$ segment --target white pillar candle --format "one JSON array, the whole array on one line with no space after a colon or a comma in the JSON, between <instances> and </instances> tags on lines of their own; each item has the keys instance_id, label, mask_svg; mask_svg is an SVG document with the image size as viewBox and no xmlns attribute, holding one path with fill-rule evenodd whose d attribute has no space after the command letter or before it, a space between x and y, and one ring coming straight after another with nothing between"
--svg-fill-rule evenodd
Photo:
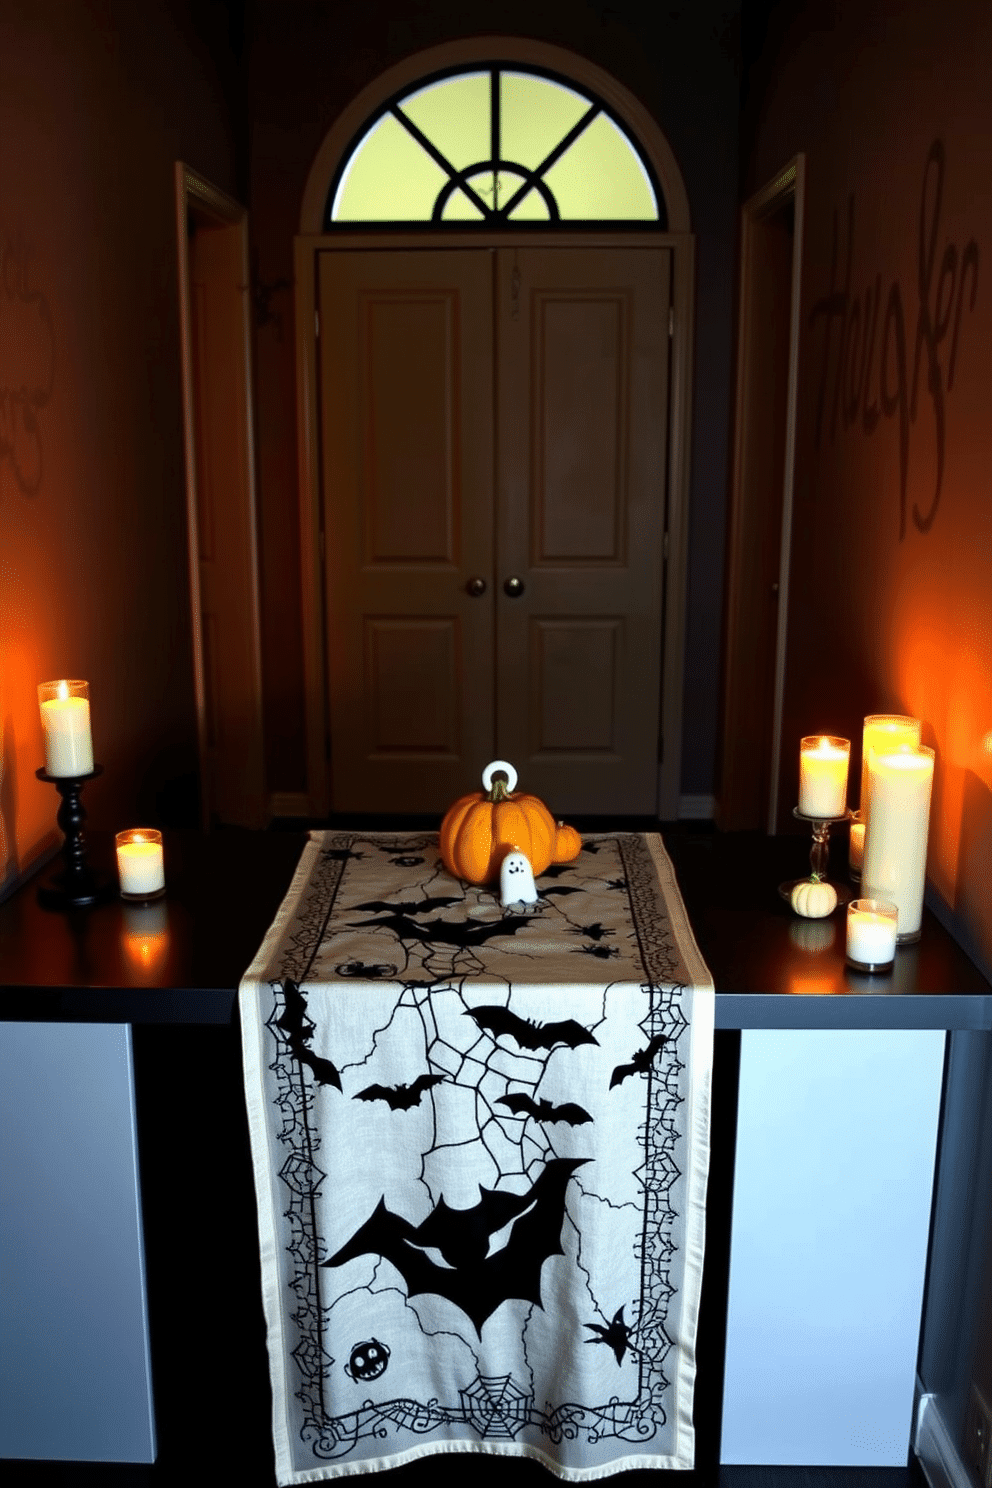
<instances>
[{"instance_id":1,"label":"white pillar candle","mask_svg":"<svg viewBox=\"0 0 992 1488\"><path fill-rule=\"evenodd\" d=\"M887 966L894 960L898 925L898 912L895 905L873 899L857 899L848 905L846 952L848 961L861 968Z\"/></svg>"},{"instance_id":2,"label":"white pillar candle","mask_svg":"<svg viewBox=\"0 0 992 1488\"><path fill-rule=\"evenodd\" d=\"M863 727L862 768L861 772L860 809L863 820L867 823L870 800L870 788L868 778L868 753L873 749L880 753L890 753L904 746L912 748L919 745L921 737L921 721L905 715L878 714L865 717Z\"/></svg>"},{"instance_id":3,"label":"white pillar candle","mask_svg":"<svg viewBox=\"0 0 992 1488\"><path fill-rule=\"evenodd\" d=\"M860 819L862 813L856 812L850 826L849 857L849 873L854 878L859 879L862 871L864 844L866 826L864 821Z\"/></svg>"},{"instance_id":4,"label":"white pillar candle","mask_svg":"<svg viewBox=\"0 0 992 1488\"><path fill-rule=\"evenodd\" d=\"M161 893L165 887L162 839L161 832L146 827L119 832L116 837L116 850L121 894L138 898L150 898Z\"/></svg>"},{"instance_id":5,"label":"white pillar candle","mask_svg":"<svg viewBox=\"0 0 992 1488\"><path fill-rule=\"evenodd\" d=\"M899 910L899 940L916 939L920 933L925 879L929 815L934 766L934 751L924 745L887 754L870 751L869 762L871 812L867 825L862 872L863 894L894 903Z\"/></svg>"},{"instance_id":6,"label":"white pillar candle","mask_svg":"<svg viewBox=\"0 0 992 1488\"><path fill-rule=\"evenodd\" d=\"M800 768L799 811L802 815L819 819L828 819L842 816L846 810L850 741L832 736L808 736L801 741Z\"/></svg>"},{"instance_id":7,"label":"white pillar candle","mask_svg":"<svg viewBox=\"0 0 992 1488\"><path fill-rule=\"evenodd\" d=\"M80 777L92 773L94 767L87 682L63 680L39 684L38 691L45 752L45 768L50 776L62 778Z\"/></svg>"}]
</instances>

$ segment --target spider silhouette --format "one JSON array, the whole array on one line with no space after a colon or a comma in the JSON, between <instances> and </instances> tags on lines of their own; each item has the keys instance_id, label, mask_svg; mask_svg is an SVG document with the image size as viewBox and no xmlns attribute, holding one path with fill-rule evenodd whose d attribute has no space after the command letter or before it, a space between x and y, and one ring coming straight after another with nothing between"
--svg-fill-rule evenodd
<instances>
[{"instance_id":1,"label":"spider silhouette","mask_svg":"<svg viewBox=\"0 0 992 1488\"><path fill-rule=\"evenodd\" d=\"M583 1325L598 1336L585 1340L588 1343L602 1343L607 1345L613 1350L618 1366L622 1364L628 1348L635 1353L639 1351L630 1343L632 1328L624 1321L624 1307L620 1306L610 1323L606 1326L594 1323L587 1323Z\"/></svg>"},{"instance_id":2,"label":"spider silhouette","mask_svg":"<svg viewBox=\"0 0 992 1488\"><path fill-rule=\"evenodd\" d=\"M616 930L603 926L601 922L595 922L589 925L573 927L568 933L585 936L589 939L599 941L606 937L616 935Z\"/></svg>"}]
</instances>

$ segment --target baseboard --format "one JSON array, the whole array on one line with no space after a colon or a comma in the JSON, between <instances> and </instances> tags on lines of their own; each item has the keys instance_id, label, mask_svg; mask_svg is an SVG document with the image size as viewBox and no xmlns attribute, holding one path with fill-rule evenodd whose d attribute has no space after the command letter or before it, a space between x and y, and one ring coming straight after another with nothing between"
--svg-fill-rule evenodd
<instances>
[{"instance_id":1,"label":"baseboard","mask_svg":"<svg viewBox=\"0 0 992 1488\"><path fill-rule=\"evenodd\" d=\"M948 1429L933 1393L920 1394L917 1409L913 1448L931 1488L975 1488L974 1480L962 1457Z\"/></svg>"},{"instance_id":2,"label":"baseboard","mask_svg":"<svg viewBox=\"0 0 992 1488\"><path fill-rule=\"evenodd\" d=\"M269 810L271 818L305 818L311 816L309 796L303 792L272 792L269 798Z\"/></svg>"},{"instance_id":3,"label":"baseboard","mask_svg":"<svg viewBox=\"0 0 992 1488\"><path fill-rule=\"evenodd\" d=\"M710 820L714 817L715 805L715 798L711 795L684 795L679 796L679 805L678 812L680 820Z\"/></svg>"},{"instance_id":4,"label":"baseboard","mask_svg":"<svg viewBox=\"0 0 992 1488\"><path fill-rule=\"evenodd\" d=\"M61 837L48 839L34 849L32 855L22 867L15 867L14 862L9 862L0 874L0 903L10 897L28 881L39 874L58 854L62 845Z\"/></svg>"}]
</instances>

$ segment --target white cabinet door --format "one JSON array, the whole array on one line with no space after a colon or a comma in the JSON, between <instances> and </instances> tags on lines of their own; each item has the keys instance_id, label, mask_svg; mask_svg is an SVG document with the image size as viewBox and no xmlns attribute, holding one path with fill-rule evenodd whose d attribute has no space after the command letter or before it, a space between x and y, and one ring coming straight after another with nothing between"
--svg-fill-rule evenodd
<instances>
[{"instance_id":1,"label":"white cabinet door","mask_svg":"<svg viewBox=\"0 0 992 1488\"><path fill-rule=\"evenodd\" d=\"M156 1456L138 1175L130 1027L126 1025L5 1023L0 1024L0 1458L151 1463Z\"/></svg>"},{"instance_id":2,"label":"white cabinet door","mask_svg":"<svg viewBox=\"0 0 992 1488\"><path fill-rule=\"evenodd\" d=\"M735 1173L721 1457L724 1464L906 1466L928 1242L945 1039L943 1031L786 1031L743 1032Z\"/></svg>"}]
</instances>

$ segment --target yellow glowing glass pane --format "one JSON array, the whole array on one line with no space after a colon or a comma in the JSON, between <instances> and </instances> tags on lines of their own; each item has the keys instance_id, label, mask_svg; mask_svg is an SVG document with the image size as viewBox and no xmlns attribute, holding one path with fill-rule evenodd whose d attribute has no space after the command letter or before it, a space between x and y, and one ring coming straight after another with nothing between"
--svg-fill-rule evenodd
<instances>
[{"instance_id":1,"label":"yellow glowing glass pane","mask_svg":"<svg viewBox=\"0 0 992 1488\"><path fill-rule=\"evenodd\" d=\"M549 220L550 215L547 203L537 190L532 189L509 214L509 220L513 221L532 220Z\"/></svg>"},{"instance_id":2,"label":"yellow glowing glass pane","mask_svg":"<svg viewBox=\"0 0 992 1488\"><path fill-rule=\"evenodd\" d=\"M332 211L333 221L364 221L429 220L437 194L448 177L400 123L387 113L368 133L356 148L339 186Z\"/></svg>"},{"instance_id":3,"label":"yellow glowing glass pane","mask_svg":"<svg viewBox=\"0 0 992 1488\"><path fill-rule=\"evenodd\" d=\"M483 218L483 214L471 199L460 189L456 189L451 195L446 203L442 213L442 221L477 221Z\"/></svg>"},{"instance_id":4,"label":"yellow glowing glass pane","mask_svg":"<svg viewBox=\"0 0 992 1488\"><path fill-rule=\"evenodd\" d=\"M534 169L542 163L560 141L589 109L590 101L566 87L535 75L507 72L500 75L500 158Z\"/></svg>"},{"instance_id":5,"label":"yellow glowing glass pane","mask_svg":"<svg viewBox=\"0 0 992 1488\"><path fill-rule=\"evenodd\" d=\"M432 84L400 101L399 107L417 126L450 163L460 170L473 163L491 158L490 137L490 76L488 71L463 75Z\"/></svg>"},{"instance_id":6,"label":"yellow glowing glass pane","mask_svg":"<svg viewBox=\"0 0 992 1488\"><path fill-rule=\"evenodd\" d=\"M606 115L600 113L544 177L557 201L562 220L657 220L658 213L655 195L642 163L626 137Z\"/></svg>"},{"instance_id":7,"label":"yellow glowing glass pane","mask_svg":"<svg viewBox=\"0 0 992 1488\"><path fill-rule=\"evenodd\" d=\"M524 177L514 172L500 171L496 177L496 203L498 208L503 208L521 187L524 183Z\"/></svg>"}]
</instances>

